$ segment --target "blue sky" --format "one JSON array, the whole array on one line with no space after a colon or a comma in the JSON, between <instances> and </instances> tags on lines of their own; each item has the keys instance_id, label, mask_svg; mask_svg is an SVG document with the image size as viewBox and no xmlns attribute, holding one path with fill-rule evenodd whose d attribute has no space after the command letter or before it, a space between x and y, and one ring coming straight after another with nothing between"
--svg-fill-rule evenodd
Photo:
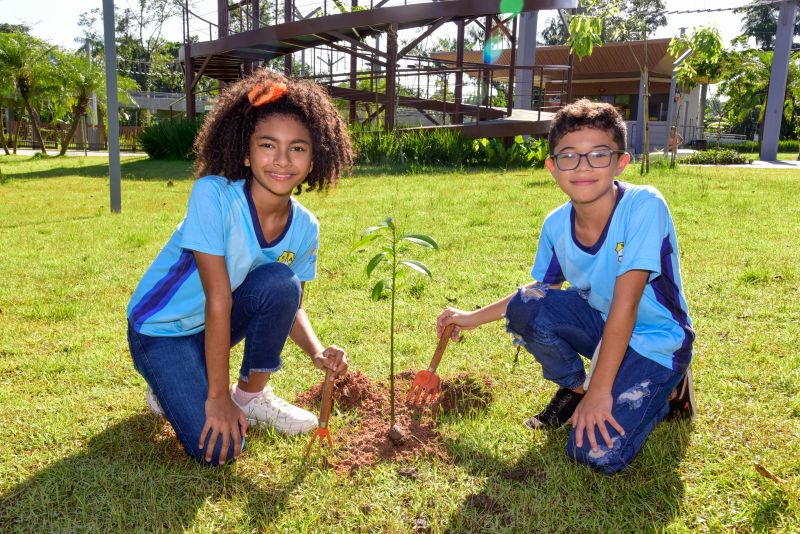
<instances>
[{"instance_id":1,"label":"blue sky","mask_svg":"<svg viewBox=\"0 0 800 534\"><path fill-rule=\"evenodd\" d=\"M30 26L32 34L54 44L73 49L79 45L74 40L82 34L77 21L81 13L102 6L102 0L30 0L23 2L16 0L0 0L0 22L21 23ZM729 11L724 12L677 15L668 15L668 26L659 30L654 37L671 37L677 34L680 27L692 28L699 25L716 24L726 42L738 34L741 26L740 17ZM712 9L749 4L749 0L666 0L667 10ZM193 11L201 15L207 15L211 20L215 20L217 0L192 0ZM173 40L181 40L182 36L180 16L166 27L166 36ZM198 22L192 25L193 32L201 33L201 40L207 40L208 26ZM130 0L115 0L115 5L118 10L131 6ZM544 21L555 12L542 12L540 28L544 26ZM299 3L309 3L311 0L304 0Z\"/></svg>"}]
</instances>

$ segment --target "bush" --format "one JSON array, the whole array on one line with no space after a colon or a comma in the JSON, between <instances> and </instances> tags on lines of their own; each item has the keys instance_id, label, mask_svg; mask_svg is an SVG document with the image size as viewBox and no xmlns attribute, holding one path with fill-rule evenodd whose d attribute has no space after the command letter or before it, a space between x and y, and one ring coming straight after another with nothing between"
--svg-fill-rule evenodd
<instances>
[{"instance_id":1,"label":"bush","mask_svg":"<svg viewBox=\"0 0 800 534\"><path fill-rule=\"evenodd\" d=\"M439 129L413 130L394 133L372 132L357 128L351 131L351 137L357 154L356 163L360 165L401 165L412 170L434 166L459 167L468 166L491 166L505 169L509 168L542 167L548 155L546 141L542 139L525 139L518 135L508 147L500 139L489 139L467 140L457 130Z\"/></svg>"},{"instance_id":2,"label":"bush","mask_svg":"<svg viewBox=\"0 0 800 534\"><path fill-rule=\"evenodd\" d=\"M726 149L733 150L740 153L759 153L759 143L755 141L746 141L740 143L720 145ZM780 140L778 144L778 152L800 152L800 141L789 139L787 140ZM710 146L713 141L713 137L710 137L708 141Z\"/></svg>"},{"instance_id":3,"label":"bush","mask_svg":"<svg viewBox=\"0 0 800 534\"><path fill-rule=\"evenodd\" d=\"M189 160L194 159L193 144L203 119L193 120L180 118L167 120L160 122L154 123L144 128L139 138L144 150L151 159L176 160Z\"/></svg>"},{"instance_id":4,"label":"bush","mask_svg":"<svg viewBox=\"0 0 800 534\"><path fill-rule=\"evenodd\" d=\"M719 149L721 150L712 149L691 154L688 156L680 159L680 163L691 164L708 164L719 165L746 164L752 163L750 159L730 149Z\"/></svg>"},{"instance_id":5,"label":"bush","mask_svg":"<svg viewBox=\"0 0 800 534\"><path fill-rule=\"evenodd\" d=\"M473 142L473 163L477 165L498 167L504 169L515 167L530 168L528 167L540 168L544 166L544 162L548 156L548 147L545 139L535 139L530 136L527 140L521 136L516 136L513 142L506 146L501 139L478 139Z\"/></svg>"}]
</instances>

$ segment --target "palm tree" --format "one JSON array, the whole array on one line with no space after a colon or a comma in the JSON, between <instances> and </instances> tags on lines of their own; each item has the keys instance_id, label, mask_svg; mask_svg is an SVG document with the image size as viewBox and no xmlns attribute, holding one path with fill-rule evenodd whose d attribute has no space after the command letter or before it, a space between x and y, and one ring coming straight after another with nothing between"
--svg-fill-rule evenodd
<instances>
[{"instance_id":1,"label":"palm tree","mask_svg":"<svg viewBox=\"0 0 800 534\"><path fill-rule=\"evenodd\" d=\"M8 77L0 75L0 143L6 155L9 155L9 151L2 125L2 119L5 107L9 107L13 108L13 97L14 89L13 85ZM11 139L11 133L9 130L9 136Z\"/></svg>"},{"instance_id":2,"label":"palm tree","mask_svg":"<svg viewBox=\"0 0 800 534\"><path fill-rule=\"evenodd\" d=\"M773 56L773 51L751 50L736 53L728 64L730 72L720 84L720 93L729 96L725 106L729 116L736 122L741 122L747 119L753 110L757 110L760 134L758 139L763 139L764 118L769 87ZM783 101L784 119L789 122L795 120L797 108L800 104L800 53L793 53L790 59L786 87Z\"/></svg>"},{"instance_id":3,"label":"palm tree","mask_svg":"<svg viewBox=\"0 0 800 534\"><path fill-rule=\"evenodd\" d=\"M20 32L0 34L0 76L7 77L11 79L23 109L21 116L26 112L31 121L35 137L40 141L42 154L46 152L38 121L38 116L31 104L41 93L46 92L51 76L51 64L48 57L53 48L40 40ZM17 140L18 134L14 140L14 147L16 151Z\"/></svg>"},{"instance_id":4,"label":"palm tree","mask_svg":"<svg viewBox=\"0 0 800 534\"><path fill-rule=\"evenodd\" d=\"M58 74L63 90L62 94L73 118L67 134L62 140L59 155L64 155L77 130L81 120L85 117L91 96L94 93L102 96L105 92L105 79L104 68L100 64L92 62L83 55L61 55L58 67Z\"/></svg>"}]
</instances>

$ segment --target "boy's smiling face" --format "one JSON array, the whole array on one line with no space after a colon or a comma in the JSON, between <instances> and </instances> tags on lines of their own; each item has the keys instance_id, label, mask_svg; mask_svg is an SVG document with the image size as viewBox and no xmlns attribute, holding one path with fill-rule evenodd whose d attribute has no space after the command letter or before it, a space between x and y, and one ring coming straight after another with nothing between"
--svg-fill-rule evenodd
<instances>
[{"instance_id":1,"label":"boy's smiling face","mask_svg":"<svg viewBox=\"0 0 800 534\"><path fill-rule=\"evenodd\" d=\"M626 153L622 154L612 153L609 166L602 168L594 168L590 165L587 157L581 157L577 169L564 171L559 169L553 157L564 153L583 154L595 152L599 154L605 151L617 151L622 150L614 140L612 133L607 130L592 128L582 128L564 135L557 143L554 154L546 160L545 164L558 183L559 187L569 196L574 205L589 205L608 194L613 194L613 180L622 173L630 160L630 155ZM562 167L570 164L562 162Z\"/></svg>"}]
</instances>

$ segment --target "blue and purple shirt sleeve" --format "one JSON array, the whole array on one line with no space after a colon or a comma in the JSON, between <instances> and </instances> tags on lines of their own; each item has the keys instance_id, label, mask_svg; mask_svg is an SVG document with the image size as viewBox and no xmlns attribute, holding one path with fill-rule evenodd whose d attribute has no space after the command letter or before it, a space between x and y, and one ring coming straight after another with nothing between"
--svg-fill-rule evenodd
<instances>
[{"instance_id":1,"label":"blue and purple shirt sleeve","mask_svg":"<svg viewBox=\"0 0 800 534\"><path fill-rule=\"evenodd\" d=\"M651 272L650 281L660 275L662 270L662 244L670 232L670 215L666 204L663 198L659 196L653 196L638 205L636 209L631 212L630 220L626 227L625 239L622 250L618 252L621 256L617 272L617 277L631 270L643 270Z\"/></svg>"},{"instance_id":2,"label":"blue and purple shirt sleeve","mask_svg":"<svg viewBox=\"0 0 800 534\"><path fill-rule=\"evenodd\" d=\"M220 256L225 256L225 231L223 209L220 194L213 182L201 179L195 182L189 199L187 214L180 227L180 237L177 244L184 249Z\"/></svg>"},{"instance_id":3,"label":"blue and purple shirt sleeve","mask_svg":"<svg viewBox=\"0 0 800 534\"><path fill-rule=\"evenodd\" d=\"M544 284L557 285L563 283L565 279L564 273L555 250L553 241L549 234L547 220L546 220L541 232L540 238L534 263L531 273L533 279Z\"/></svg>"}]
</instances>

